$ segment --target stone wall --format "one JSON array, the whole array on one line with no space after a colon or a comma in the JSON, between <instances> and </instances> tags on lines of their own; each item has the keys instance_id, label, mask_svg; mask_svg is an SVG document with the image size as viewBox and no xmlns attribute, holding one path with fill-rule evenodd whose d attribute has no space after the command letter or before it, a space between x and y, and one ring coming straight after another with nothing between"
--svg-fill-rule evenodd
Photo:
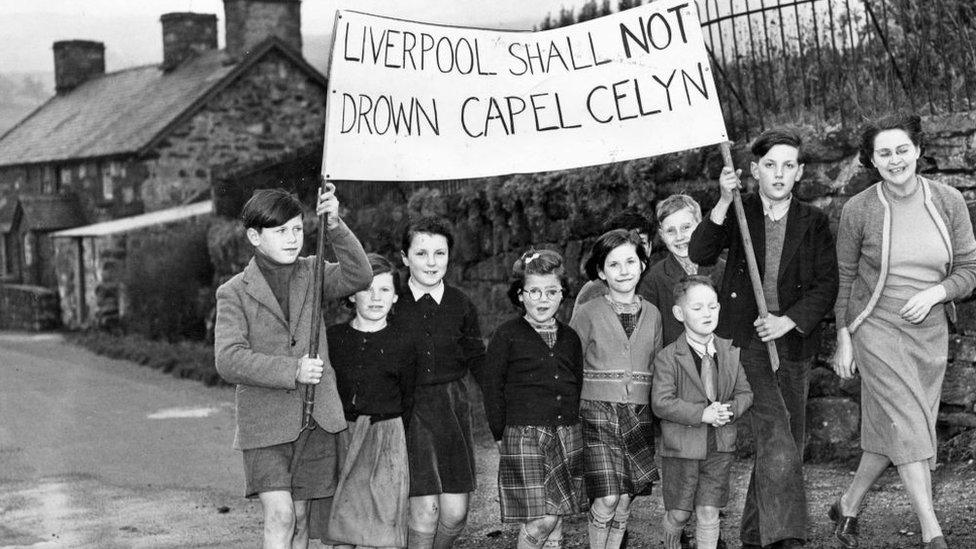
<instances>
[{"instance_id":1,"label":"stone wall","mask_svg":"<svg viewBox=\"0 0 976 549\"><path fill-rule=\"evenodd\" d=\"M272 51L237 81L208 102L207 106L178 128L152 152L145 162L148 177L141 187L141 197L147 211L185 204L210 193L211 171L218 166L251 164L284 151L295 151L308 144L320 141L325 118L325 89L277 51Z\"/></svg>"},{"instance_id":2,"label":"stone wall","mask_svg":"<svg viewBox=\"0 0 976 549\"><path fill-rule=\"evenodd\" d=\"M464 289L478 305L485 334L515 312L505 296L510 268L516 257L530 246L550 248L564 254L570 267L570 284L574 291L584 283L577 267L605 221L626 207L650 214L658 199L679 191L693 195L707 211L717 198L714 182L723 164L716 148L576 170L473 181L458 192L446 193L436 184L403 192L404 185L390 184L390 192L377 194L374 203L363 203L353 182L339 186L340 198L358 207L343 215L369 251L398 255L400 234L408 219L425 213L447 216L454 225L456 242L448 280ZM807 156L804 175L795 192L798 196L825 209L835 228L845 201L875 181L875 175L861 168L857 160L858 135L851 130L802 128ZM860 380L842 383L825 364L832 351L833 339L828 337L812 376L809 408L811 439L808 454L825 458L844 457L857 454ZM929 139L920 166L931 177L959 188L972 206L976 198L976 114L929 117L923 123ZM939 426L944 440L976 425L976 301L960 304L960 318L950 351ZM733 146L734 161L747 175L750 157L745 143ZM968 434L970 455L975 449L972 430ZM663 258L661 243L656 243L655 259ZM563 319L569 316L571 305L562 306ZM564 300L570 303L575 295L567 295Z\"/></svg>"},{"instance_id":3,"label":"stone wall","mask_svg":"<svg viewBox=\"0 0 976 549\"><path fill-rule=\"evenodd\" d=\"M49 289L36 286L4 284L0 282L0 329L9 330L38 331L55 329L60 325L58 311L58 298L57 293Z\"/></svg>"}]
</instances>

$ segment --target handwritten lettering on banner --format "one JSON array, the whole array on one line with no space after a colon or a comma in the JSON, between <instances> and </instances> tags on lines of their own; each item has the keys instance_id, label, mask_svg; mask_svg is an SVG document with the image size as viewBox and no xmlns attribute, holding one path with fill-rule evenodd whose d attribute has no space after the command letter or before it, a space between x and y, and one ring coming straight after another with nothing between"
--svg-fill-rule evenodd
<instances>
[{"instance_id":1,"label":"handwritten lettering on banner","mask_svg":"<svg viewBox=\"0 0 976 549\"><path fill-rule=\"evenodd\" d=\"M540 32L497 31L424 24L347 11L337 12L329 80L324 171L331 180L423 180L454 179L571 168L651 156L727 141L727 136L693 0L665 0L568 27Z\"/></svg>"}]
</instances>

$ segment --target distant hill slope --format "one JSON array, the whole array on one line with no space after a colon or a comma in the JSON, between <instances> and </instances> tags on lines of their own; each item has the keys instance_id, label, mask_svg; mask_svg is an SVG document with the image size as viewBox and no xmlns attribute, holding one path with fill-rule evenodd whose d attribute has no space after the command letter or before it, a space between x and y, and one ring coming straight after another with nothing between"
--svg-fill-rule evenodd
<instances>
[{"instance_id":1,"label":"distant hill slope","mask_svg":"<svg viewBox=\"0 0 976 549\"><path fill-rule=\"evenodd\" d=\"M50 97L53 93L53 75L46 73L0 73L0 134L4 133Z\"/></svg>"}]
</instances>

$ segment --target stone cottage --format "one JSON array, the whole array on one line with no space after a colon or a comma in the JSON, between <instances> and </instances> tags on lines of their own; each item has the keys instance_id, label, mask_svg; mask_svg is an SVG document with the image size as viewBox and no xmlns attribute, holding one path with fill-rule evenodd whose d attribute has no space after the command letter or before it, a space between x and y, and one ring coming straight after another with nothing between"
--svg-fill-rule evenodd
<instances>
[{"instance_id":1,"label":"stone cottage","mask_svg":"<svg viewBox=\"0 0 976 549\"><path fill-rule=\"evenodd\" d=\"M55 260L45 251L54 249L46 232L102 222L178 207L211 198L212 170L237 164L251 164L321 142L325 115L326 78L302 58L300 0L224 0L226 48L217 49L217 15L194 13L166 13L161 18L163 41L162 63L105 73L105 45L80 39L54 43L56 95L0 137L0 280L10 283L51 286L81 274L55 276ZM27 225L52 216L62 220L57 227Z\"/></svg>"}]
</instances>

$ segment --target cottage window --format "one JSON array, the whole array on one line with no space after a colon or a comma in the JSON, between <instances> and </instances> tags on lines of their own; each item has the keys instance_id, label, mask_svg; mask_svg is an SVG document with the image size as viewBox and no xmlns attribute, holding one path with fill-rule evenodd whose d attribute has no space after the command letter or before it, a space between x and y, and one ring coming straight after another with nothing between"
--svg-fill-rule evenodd
<instances>
[{"instance_id":1,"label":"cottage window","mask_svg":"<svg viewBox=\"0 0 976 549\"><path fill-rule=\"evenodd\" d=\"M71 184L72 176L72 171L70 167L62 167L59 171L60 180L59 181L59 187L63 188Z\"/></svg>"},{"instance_id":2,"label":"cottage window","mask_svg":"<svg viewBox=\"0 0 976 549\"><path fill-rule=\"evenodd\" d=\"M44 167L41 173L42 185L41 184L43 194L56 194L58 190L55 168L49 165Z\"/></svg>"},{"instance_id":3,"label":"cottage window","mask_svg":"<svg viewBox=\"0 0 976 549\"><path fill-rule=\"evenodd\" d=\"M114 181L111 172L111 163L104 165L101 171L101 177L102 195L105 201L110 201L114 199Z\"/></svg>"},{"instance_id":4,"label":"cottage window","mask_svg":"<svg viewBox=\"0 0 976 549\"><path fill-rule=\"evenodd\" d=\"M28 232L23 235L23 252L24 262L25 266L34 265L34 250L32 233Z\"/></svg>"}]
</instances>

